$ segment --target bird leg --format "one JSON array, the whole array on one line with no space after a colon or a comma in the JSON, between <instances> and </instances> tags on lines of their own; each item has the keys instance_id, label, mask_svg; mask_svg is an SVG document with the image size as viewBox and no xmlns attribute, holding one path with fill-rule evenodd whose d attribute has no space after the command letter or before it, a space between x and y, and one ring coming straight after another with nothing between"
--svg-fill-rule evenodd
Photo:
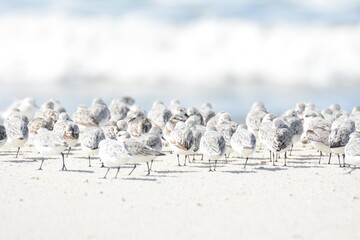
<instances>
[{"instance_id":1,"label":"bird leg","mask_svg":"<svg viewBox=\"0 0 360 240\"><path fill-rule=\"evenodd\" d=\"M209 168L210 166L209 172L212 172L213 171L211 167L211 160L209 158Z\"/></svg>"},{"instance_id":2,"label":"bird leg","mask_svg":"<svg viewBox=\"0 0 360 240\"><path fill-rule=\"evenodd\" d=\"M341 155L343 156L343 167L346 167L345 162L345 154Z\"/></svg>"},{"instance_id":3,"label":"bird leg","mask_svg":"<svg viewBox=\"0 0 360 240\"><path fill-rule=\"evenodd\" d=\"M64 155L65 154L61 153L63 164L61 171L67 171L67 169L65 165Z\"/></svg>"},{"instance_id":4,"label":"bird leg","mask_svg":"<svg viewBox=\"0 0 360 240\"><path fill-rule=\"evenodd\" d=\"M270 155L270 162L272 162L272 154L271 150L269 151Z\"/></svg>"},{"instance_id":5,"label":"bird leg","mask_svg":"<svg viewBox=\"0 0 360 240\"><path fill-rule=\"evenodd\" d=\"M286 159L287 161L287 152L285 152L284 157L284 166L287 166Z\"/></svg>"},{"instance_id":6,"label":"bird leg","mask_svg":"<svg viewBox=\"0 0 360 240\"><path fill-rule=\"evenodd\" d=\"M130 173L128 174L131 175L132 173L135 169L137 165L135 163L134 166Z\"/></svg>"},{"instance_id":7,"label":"bird leg","mask_svg":"<svg viewBox=\"0 0 360 240\"><path fill-rule=\"evenodd\" d=\"M248 161L248 157L247 157L244 165L244 169L246 169L246 166Z\"/></svg>"},{"instance_id":8,"label":"bird leg","mask_svg":"<svg viewBox=\"0 0 360 240\"><path fill-rule=\"evenodd\" d=\"M107 175L110 170L110 168L108 168L106 173L104 177L103 176L103 180L104 178L105 180Z\"/></svg>"},{"instance_id":9,"label":"bird leg","mask_svg":"<svg viewBox=\"0 0 360 240\"><path fill-rule=\"evenodd\" d=\"M180 165L179 154L177 154L178 166L182 166Z\"/></svg>"},{"instance_id":10,"label":"bird leg","mask_svg":"<svg viewBox=\"0 0 360 240\"><path fill-rule=\"evenodd\" d=\"M216 159L215 162L214 169L212 170L216 171L216 167L217 161Z\"/></svg>"},{"instance_id":11,"label":"bird leg","mask_svg":"<svg viewBox=\"0 0 360 240\"><path fill-rule=\"evenodd\" d=\"M38 170L42 170L42 166L44 161L44 157L41 162L41 164Z\"/></svg>"},{"instance_id":12,"label":"bird leg","mask_svg":"<svg viewBox=\"0 0 360 240\"><path fill-rule=\"evenodd\" d=\"M330 164L331 159L332 155L332 153L330 153L329 156L328 164Z\"/></svg>"},{"instance_id":13,"label":"bird leg","mask_svg":"<svg viewBox=\"0 0 360 240\"><path fill-rule=\"evenodd\" d=\"M338 153L338 156L339 166L342 167L340 156Z\"/></svg>"},{"instance_id":14,"label":"bird leg","mask_svg":"<svg viewBox=\"0 0 360 240\"><path fill-rule=\"evenodd\" d=\"M322 152L323 151L320 151L319 164L321 164Z\"/></svg>"},{"instance_id":15,"label":"bird leg","mask_svg":"<svg viewBox=\"0 0 360 240\"><path fill-rule=\"evenodd\" d=\"M17 150L16 157L14 158L17 158L20 150L20 148L19 146Z\"/></svg>"},{"instance_id":16,"label":"bird leg","mask_svg":"<svg viewBox=\"0 0 360 240\"><path fill-rule=\"evenodd\" d=\"M184 166L186 166L186 162L188 155L185 155L184 160Z\"/></svg>"},{"instance_id":17,"label":"bird leg","mask_svg":"<svg viewBox=\"0 0 360 240\"><path fill-rule=\"evenodd\" d=\"M149 164L150 163L146 162L148 170L148 172L146 176L149 176L150 175L151 167L150 169Z\"/></svg>"},{"instance_id":18,"label":"bird leg","mask_svg":"<svg viewBox=\"0 0 360 240\"><path fill-rule=\"evenodd\" d=\"M68 158L71 148L71 147L69 147L67 154L66 158L67 156Z\"/></svg>"},{"instance_id":19,"label":"bird leg","mask_svg":"<svg viewBox=\"0 0 360 240\"><path fill-rule=\"evenodd\" d=\"M289 155L290 157L292 155L293 145L295 144L292 144L291 147Z\"/></svg>"},{"instance_id":20,"label":"bird leg","mask_svg":"<svg viewBox=\"0 0 360 240\"><path fill-rule=\"evenodd\" d=\"M88 159L89 167L91 167L91 158L89 154Z\"/></svg>"},{"instance_id":21,"label":"bird leg","mask_svg":"<svg viewBox=\"0 0 360 240\"><path fill-rule=\"evenodd\" d=\"M154 160L151 160L150 169L150 171L152 171L152 167Z\"/></svg>"},{"instance_id":22,"label":"bird leg","mask_svg":"<svg viewBox=\"0 0 360 240\"><path fill-rule=\"evenodd\" d=\"M120 170L120 166L119 168L118 166L116 174L114 178L115 179L117 179L118 174Z\"/></svg>"}]
</instances>

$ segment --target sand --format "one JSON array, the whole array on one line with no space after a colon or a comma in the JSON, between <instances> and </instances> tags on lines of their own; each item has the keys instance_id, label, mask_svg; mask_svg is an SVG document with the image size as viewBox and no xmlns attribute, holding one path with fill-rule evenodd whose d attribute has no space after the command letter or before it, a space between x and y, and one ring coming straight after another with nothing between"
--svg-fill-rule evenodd
<instances>
[{"instance_id":1,"label":"sand","mask_svg":"<svg viewBox=\"0 0 360 240\"><path fill-rule=\"evenodd\" d=\"M324 157L322 165L318 164L318 153L311 149L301 150L297 149L288 161L288 167L282 167L283 159L279 160L275 168L267 161L268 153L264 151L258 152L249 162L247 169L242 170L244 159L235 159L226 164L219 164L216 172L208 172L208 166L205 161L198 161L179 168L175 156L167 156L154 163L152 175L146 177L146 165L140 165L130 177L131 165L121 169L118 179L113 179L116 171L111 170L107 179L101 179L107 170L100 167L99 160L93 160L93 167L89 168L85 157L78 148L67 158L67 172L59 171L62 163L57 158L44 162L43 171L36 170L41 163L34 160L39 157L31 148L21 150L19 158L15 159L12 149L3 149L0 154L0 239L176 239L338 239L360 239L360 169L350 174L346 174L350 169L339 168L336 156L330 166Z\"/></svg>"}]
</instances>

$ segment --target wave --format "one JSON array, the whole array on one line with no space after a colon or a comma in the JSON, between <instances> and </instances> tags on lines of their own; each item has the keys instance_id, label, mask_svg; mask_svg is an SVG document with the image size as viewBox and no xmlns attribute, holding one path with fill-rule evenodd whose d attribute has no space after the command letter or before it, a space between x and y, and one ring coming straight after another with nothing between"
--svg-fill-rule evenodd
<instances>
[{"instance_id":1,"label":"wave","mask_svg":"<svg viewBox=\"0 0 360 240\"><path fill-rule=\"evenodd\" d=\"M107 83L136 84L140 82L150 86L167 85L190 86L205 86L211 88L248 84L275 84L291 86L308 86L320 88L332 86L352 86L359 84L360 76L360 25L347 25L267 24L250 22L238 19L225 19L201 18L190 23L170 23L134 15L130 15L115 17L24 14L0 15L0 83L48 83L58 84Z\"/></svg>"}]
</instances>

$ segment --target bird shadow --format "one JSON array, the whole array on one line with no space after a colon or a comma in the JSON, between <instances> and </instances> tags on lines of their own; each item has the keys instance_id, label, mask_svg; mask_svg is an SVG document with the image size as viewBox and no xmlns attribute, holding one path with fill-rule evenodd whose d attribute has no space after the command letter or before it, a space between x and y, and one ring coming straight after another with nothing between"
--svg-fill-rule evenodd
<instances>
[{"instance_id":1,"label":"bird shadow","mask_svg":"<svg viewBox=\"0 0 360 240\"><path fill-rule=\"evenodd\" d=\"M241 174L252 173L256 173L256 171L250 170L249 171L245 170L239 170L235 171L221 171L225 173L237 174Z\"/></svg>"},{"instance_id":2,"label":"bird shadow","mask_svg":"<svg viewBox=\"0 0 360 240\"><path fill-rule=\"evenodd\" d=\"M37 162L37 159L31 159L27 160L8 160L2 162L17 163L26 163Z\"/></svg>"},{"instance_id":3,"label":"bird shadow","mask_svg":"<svg viewBox=\"0 0 360 240\"><path fill-rule=\"evenodd\" d=\"M158 180L155 178L146 178L136 177L132 177L130 178L123 178L123 180L139 181L149 181L153 182Z\"/></svg>"},{"instance_id":4,"label":"bird shadow","mask_svg":"<svg viewBox=\"0 0 360 240\"><path fill-rule=\"evenodd\" d=\"M283 171L288 169L284 168L273 166L275 167L258 167L254 169L258 170L271 171Z\"/></svg>"},{"instance_id":5,"label":"bird shadow","mask_svg":"<svg viewBox=\"0 0 360 240\"><path fill-rule=\"evenodd\" d=\"M197 171L188 170L190 171L178 170L180 171L174 170L170 170L168 171L155 171L156 173L163 174L170 174L175 173L173 174L180 173L192 173Z\"/></svg>"},{"instance_id":6,"label":"bird shadow","mask_svg":"<svg viewBox=\"0 0 360 240\"><path fill-rule=\"evenodd\" d=\"M325 168L322 166L317 166L319 165L315 166L317 165L313 166L309 166L297 165L291 165L288 167L295 168Z\"/></svg>"},{"instance_id":7,"label":"bird shadow","mask_svg":"<svg viewBox=\"0 0 360 240\"><path fill-rule=\"evenodd\" d=\"M69 172L84 173L94 173L94 171L88 170L68 170L64 172Z\"/></svg>"}]
</instances>

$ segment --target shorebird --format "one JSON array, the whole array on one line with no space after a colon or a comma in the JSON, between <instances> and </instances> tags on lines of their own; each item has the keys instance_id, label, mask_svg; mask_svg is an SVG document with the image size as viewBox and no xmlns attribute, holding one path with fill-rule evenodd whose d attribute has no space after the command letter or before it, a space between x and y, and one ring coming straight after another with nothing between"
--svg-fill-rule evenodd
<instances>
[{"instance_id":1,"label":"shorebird","mask_svg":"<svg viewBox=\"0 0 360 240\"><path fill-rule=\"evenodd\" d=\"M61 154L63 165L61 169L62 171L67 170L67 169L65 165L64 155L62 152L66 149L67 145L63 138L54 132L50 131L46 128L42 128L37 131L37 134L34 140L34 145L36 149L40 154L43 158L42 159L41 164L38 170L42 170L42 166L45 159L44 157L46 156L50 156L57 155Z\"/></svg>"},{"instance_id":2,"label":"shorebird","mask_svg":"<svg viewBox=\"0 0 360 240\"><path fill-rule=\"evenodd\" d=\"M351 133L352 133L356 130L355 125L355 124L351 119L344 115L344 116L340 117L333 122L330 131L329 140L330 148L331 152L338 155L339 161L340 159L340 155L344 156L343 157L343 167L345 167L345 147L348 142L350 137L349 137Z\"/></svg>"},{"instance_id":3,"label":"shorebird","mask_svg":"<svg viewBox=\"0 0 360 240\"><path fill-rule=\"evenodd\" d=\"M105 136L102 130L102 129L95 127L91 127L85 129L80 138L81 146L83 152L88 155L89 165L90 168L91 166L91 156L94 156L98 154L99 148L99 143L106 138L105 137Z\"/></svg>"},{"instance_id":4,"label":"shorebird","mask_svg":"<svg viewBox=\"0 0 360 240\"><path fill-rule=\"evenodd\" d=\"M80 131L78 125L72 121L68 120L68 116L65 112L61 113L60 112L59 119L54 125L54 127L53 131L63 138L67 144L69 148L67 153L67 157L68 156L71 149L72 148L78 143Z\"/></svg>"},{"instance_id":5,"label":"shorebird","mask_svg":"<svg viewBox=\"0 0 360 240\"><path fill-rule=\"evenodd\" d=\"M220 133L215 130L217 129L208 126L205 132L200 141L200 151L203 155L204 157L208 159L210 168L209 171L216 171L216 164L218 160L219 159L224 156L226 149L226 143L224 138ZM211 167L211 161L215 161L214 168L213 170Z\"/></svg>"},{"instance_id":6,"label":"shorebird","mask_svg":"<svg viewBox=\"0 0 360 240\"><path fill-rule=\"evenodd\" d=\"M106 140L102 140L99 144L99 156L101 160L101 161L107 169L107 171L104 177L103 176L104 180L107 176L107 175L111 168L117 168L117 173L116 171L115 179L116 179L120 170L120 167L126 164L129 160L130 155L129 154L125 148L123 144L116 140L112 139L104 139Z\"/></svg>"},{"instance_id":7,"label":"shorebird","mask_svg":"<svg viewBox=\"0 0 360 240\"><path fill-rule=\"evenodd\" d=\"M173 152L177 154L178 165L181 166L179 158L180 155L185 155L184 166L186 165L186 161L187 155L191 154L194 139L193 138L193 134L190 128L186 126L185 122L179 121L171 132L169 136L169 141L170 147Z\"/></svg>"},{"instance_id":8,"label":"shorebird","mask_svg":"<svg viewBox=\"0 0 360 240\"><path fill-rule=\"evenodd\" d=\"M199 112L201 113L203 120L205 126L209 120L215 116L215 112L213 111L212 106L210 103L206 103L202 104L199 110Z\"/></svg>"},{"instance_id":9,"label":"shorebird","mask_svg":"<svg viewBox=\"0 0 360 240\"><path fill-rule=\"evenodd\" d=\"M254 153L256 145L256 139L255 135L248 130L247 129L246 125L242 124L240 124L237 128L235 132L232 136L230 141L232 149L242 157L246 158L245 165L244 163L244 168L245 170L248 160L249 156L250 156Z\"/></svg>"},{"instance_id":10,"label":"shorebird","mask_svg":"<svg viewBox=\"0 0 360 240\"><path fill-rule=\"evenodd\" d=\"M261 102L255 102L252 106L250 111L249 112L246 117L246 124L248 128L248 130L254 134L256 136L257 136L259 131L260 125L263 119L267 113L267 111L263 103Z\"/></svg>"},{"instance_id":11,"label":"shorebird","mask_svg":"<svg viewBox=\"0 0 360 240\"><path fill-rule=\"evenodd\" d=\"M268 129L269 130L265 132L264 141L265 145L271 152L273 156L273 160L272 161L274 167L276 160L277 162L278 155L279 153L284 152L285 152L284 162L284 166L286 166L286 152L291 145L292 139L292 133L291 131L286 124L281 118L275 118Z\"/></svg>"},{"instance_id":12,"label":"shorebird","mask_svg":"<svg viewBox=\"0 0 360 240\"><path fill-rule=\"evenodd\" d=\"M4 124L6 130L7 136L7 144L9 147L13 147L17 148L16 158L17 158L21 147L27 142L29 134L28 126L28 119L26 116L19 113L14 113L10 115L5 119Z\"/></svg>"},{"instance_id":13,"label":"shorebird","mask_svg":"<svg viewBox=\"0 0 360 240\"><path fill-rule=\"evenodd\" d=\"M348 173L350 173L360 166L360 133L356 132L355 132L350 135L350 138L346 146L345 147L345 154L346 158L350 165L354 165L354 168Z\"/></svg>"},{"instance_id":14,"label":"shorebird","mask_svg":"<svg viewBox=\"0 0 360 240\"><path fill-rule=\"evenodd\" d=\"M104 101L100 98L97 98L93 99L90 109L91 112L95 120L100 127L104 126L110 119L110 112L107 106Z\"/></svg>"},{"instance_id":15,"label":"shorebird","mask_svg":"<svg viewBox=\"0 0 360 240\"><path fill-rule=\"evenodd\" d=\"M298 116L295 110L288 110L284 115L285 120L289 128L292 133L293 137L292 138L292 142L290 152L289 156L290 154L291 156L292 152L293 146L298 142L300 141L302 133L303 133L303 125L301 120Z\"/></svg>"},{"instance_id":16,"label":"shorebird","mask_svg":"<svg viewBox=\"0 0 360 240\"><path fill-rule=\"evenodd\" d=\"M148 117L151 121L153 125L157 126L163 129L168 121L169 121L172 115L171 113L172 112L167 109L162 101L157 100L157 101L154 102L152 107L148 113Z\"/></svg>"},{"instance_id":17,"label":"shorebird","mask_svg":"<svg viewBox=\"0 0 360 240\"><path fill-rule=\"evenodd\" d=\"M110 104L109 106L110 116L111 116L110 120L113 121L117 121L122 120L126 118L127 114L130 110L129 106L126 104L120 99L113 99Z\"/></svg>"},{"instance_id":18,"label":"shorebird","mask_svg":"<svg viewBox=\"0 0 360 240\"><path fill-rule=\"evenodd\" d=\"M131 136L136 137L138 137L145 133L149 132L152 126L151 121L150 119L144 116L139 116L141 117L136 117L129 120L128 123L128 129L127 129Z\"/></svg>"},{"instance_id":19,"label":"shorebird","mask_svg":"<svg viewBox=\"0 0 360 240\"><path fill-rule=\"evenodd\" d=\"M230 141L232 136L235 132L237 128L238 124L235 122L231 121L231 115L228 113L222 113L219 117L216 127L217 131L224 137L226 144L226 146L225 159L229 158L231 153L233 152Z\"/></svg>"},{"instance_id":20,"label":"shorebird","mask_svg":"<svg viewBox=\"0 0 360 240\"><path fill-rule=\"evenodd\" d=\"M307 138L311 143L315 150L320 151L320 155L319 162L320 165L321 158L323 153L329 154L329 164L330 162L331 157L330 142L329 144L330 127L331 123L327 120L324 119L320 117L313 117L309 122L307 129L305 134Z\"/></svg>"}]
</instances>

